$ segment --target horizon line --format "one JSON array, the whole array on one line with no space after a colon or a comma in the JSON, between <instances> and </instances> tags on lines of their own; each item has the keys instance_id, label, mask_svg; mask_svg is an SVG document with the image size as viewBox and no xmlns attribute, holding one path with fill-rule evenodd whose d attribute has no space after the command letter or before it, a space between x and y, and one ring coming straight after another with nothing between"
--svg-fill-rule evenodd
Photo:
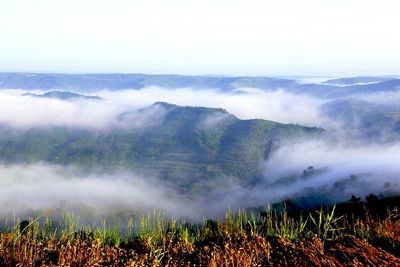
<instances>
[{"instance_id":1,"label":"horizon line","mask_svg":"<svg viewBox=\"0 0 400 267\"><path fill-rule=\"evenodd\" d=\"M400 74L351 74L347 75L329 74L316 74L312 75L292 74L257 74L251 75L245 74L241 75L229 74L190 74L168 73L154 73L132 72L77 72L45 71L30 71L0 70L0 74L35 74L39 75L42 74L65 75L134 75L157 76L168 76L205 77L227 77L232 78L236 77L269 78L280 78L284 79L297 78L325 78L329 77L330 78L371 77L399 78Z\"/></svg>"}]
</instances>

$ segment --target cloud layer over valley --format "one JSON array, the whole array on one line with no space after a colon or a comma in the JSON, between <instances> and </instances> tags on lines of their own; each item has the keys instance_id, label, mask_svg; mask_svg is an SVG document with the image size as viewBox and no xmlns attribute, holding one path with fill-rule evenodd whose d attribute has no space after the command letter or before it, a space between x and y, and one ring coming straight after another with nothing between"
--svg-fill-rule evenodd
<instances>
[{"instance_id":1,"label":"cloud layer over valley","mask_svg":"<svg viewBox=\"0 0 400 267\"><path fill-rule=\"evenodd\" d=\"M0 166L0 202L3 214L17 211L21 214L35 210L62 208L78 212L88 212L103 215L120 212L133 213L158 209L177 217L186 217L196 219L219 216L228 208L252 208L287 199L311 195L324 195L325 200L345 201L353 194L362 196L371 193L392 193L399 190L400 178L400 112L400 93L396 91L353 95L336 99L319 98L304 93L300 94L283 89L270 91L254 88L242 88L227 92L211 89L204 89L147 87L139 90L97 91L89 94L101 97L101 100L81 98L66 100L28 95L24 90L0 90L0 124L2 130L7 129L17 132L40 128L65 127L69 129L83 129L95 132L116 131L120 129L141 129L155 123L161 123L168 114L162 106L151 104L161 101L182 106L197 106L224 109L240 119L262 119L284 123L291 123L325 128L324 134L316 139L279 143L265 159L261 158L259 165L264 176L252 186L244 186L237 182L240 177L223 176L214 189L205 194L182 192L160 177L143 175L123 168L104 173L95 167L85 171L77 166L46 163L46 159L38 159L34 162L4 161ZM219 112L197 123L201 127L214 129L222 126L225 120L231 118L228 114ZM35 90L28 93L42 94L47 91ZM380 124L376 125L377 117ZM12 140L7 145L14 144Z\"/></svg>"}]
</instances>

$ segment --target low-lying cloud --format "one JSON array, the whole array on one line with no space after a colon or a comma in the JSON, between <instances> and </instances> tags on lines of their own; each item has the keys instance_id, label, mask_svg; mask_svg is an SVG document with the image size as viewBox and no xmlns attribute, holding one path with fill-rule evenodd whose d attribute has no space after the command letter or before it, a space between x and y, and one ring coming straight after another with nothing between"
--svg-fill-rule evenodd
<instances>
[{"instance_id":1,"label":"low-lying cloud","mask_svg":"<svg viewBox=\"0 0 400 267\"><path fill-rule=\"evenodd\" d=\"M270 91L264 91L252 88L245 88L239 89L233 92L223 92L209 89L199 90L200 89L193 90L189 88L177 89L167 89L156 87L149 87L141 90L130 90L113 92L107 91L97 92L98 95L113 102L128 106L134 103L143 107L151 104L157 101L163 101L183 106L198 106L214 108L222 108L233 114L241 119L252 119L256 118L270 120L285 123L296 123L308 125L315 125L323 122L320 120L318 108L327 100L322 100L305 95L290 93L284 90Z\"/></svg>"},{"instance_id":2,"label":"low-lying cloud","mask_svg":"<svg viewBox=\"0 0 400 267\"><path fill-rule=\"evenodd\" d=\"M320 117L318 108L324 101L304 95L298 95L281 90L275 91L263 91L256 89L248 89L244 88L239 91L229 93L209 89L199 90L193 90L189 88L177 89L170 89L155 87L149 87L139 90L109 91L99 91L92 94L102 97L103 101L80 99L66 101L52 98L41 98L30 96L23 96L25 91L19 90L6 90L0 91L0 123L22 128L53 126L59 126L76 127L92 129L102 129L115 126L115 121L119 114L126 112L133 113L154 103L161 101L184 106L197 106L217 108L223 108L241 119L263 119L286 123L296 123L306 125L320 125L324 123ZM39 91L34 93L43 93Z\"/></svg>"},{"instance_id":3,"label":"low-lying cloud","mask_svg":"<svg viewBox=\"0 0 400 267\"><path fill-rule=\"evenodd\" d=\"M315 140L284 145L272 155L264 165L264 173L265 184L270 186L272 185L281 189L281 199L292 196L299 196L304 195L305 190L317 192L323 192L334 201L342 201L348 199L352 194L363 196L370 193L382 193L386 190L399 190L400 180L400 143L382 144L353 144L344 141L340 142L330 142L327 140ZM355 183L341 188L340 192L335 192L335 187L350 177ZM280 183L279 178L292 176L298 178L286 183ZM306 177L300 172L308 167L307 166L313 167ZM389 182L392 188L386 188Z\"/></svg>"},{"instance_id":4,"label":"low-lying cloud","mask_svg":"<svg viewBox=\"0 0 400 267\"><path fill-rule=\"evenodd\" d=\"M237 177L226 181L222 187L216 188L206 195L183 195L175 188L154 177L145 177L123 170L112 173L82 173L77 167L42 164L18 165L0 165L0 204L3 213L18 212L22 214L35 210L43 210L60 208L80 212L89 210L97 215L122 212L129 213L138 213L156 209L164 211L173 216L197 219L220 216L228 208L249 208L316 193L322 194L334 201L344 201L352 194L361 195L399 190L400 178L400 144L396 137L389 142L376 142L370 138L360 139L353 132L362 131L358 125L350 125L323 115L320 108L330 100L317 98L304 94L294 94L284 90L268 91L245 87L232 92L223 92L209 89L193 90L189 88L171 89L156 87L148 87L140 90L98 91L91 94L101 97L102 101L85 99L65 100L24 96L24 90L0 90L0 124L20 129L39 127L61 126L88 129L96 131L125 127L141 128L153 123L161 123L166 111L160 106L147 107L156 102L162 101L183 106L196 106L222 108L241 119L263 119L286 123L295 123L312 126L321 126L334 133L317 140L283 144L262 163L264 174L260 182L252 187L243 187L234 182ZM398 108L397 101L400 97L397 92L367 94L351 97L383 107L388 111ZM202 127L216 127L230 117L222 112L199 122ZM308 166L313 166L307 173L302 173Z\"/></svg>"},{"instance_id":5,"label":"low-lying cloud","mask_svg":"<svg viewBox=\"0 0 400 267\"><path fill-rule=\"evenodd\" d=\"M60 208L80 214L89 211L99 216L124 212L131 214L143 213L155 209L177 216L194 216L195 212L190 209L190 205L186 206L174 192L172 188L168 189L166 185L161 185L154 179L141 177L135 174L122 171L111 174L104 174L98 173L84 174L77 168L73 166L66 166L42 164L38 164L0 166L0 198L1 214L14 213L23 215L33 211L49 211Z\"/></svg>"},{"instance_id":6,"label":"low-lying cloud","mask_svg":"<svg viewBox=\"0 0 400 267\"><path fill-rule=\"evenodd\" d=\"M0 197L1 215L17 213L21 217L36 211L48 211L60 209L78 214L83 218L89 214L96 218L113 214L135 215L148 212L155 209L177 218L185 218L196 221L206 218L214 218L222 216L228 207L233 209L257 207L290 199L318 194L331 202L348 200L353 195L364 196L370 193L400 192L400 166L398 156L400 152L400 143L389 145L378 145L354 146L342 144L335 144L321 140L286 144L274 152L264 164L264 177L256 186L244 187L232 181L226 180L221 187L217 187L204 194L182 194L175 188L154 177L144 177L131 172L122 170L107 174L94 171L88 174L73 166L52 165L40 163L25 165L0 165ZM301 172L309 166L313 167L312 173L307 177Z\"/></svg>"}]
</instances>

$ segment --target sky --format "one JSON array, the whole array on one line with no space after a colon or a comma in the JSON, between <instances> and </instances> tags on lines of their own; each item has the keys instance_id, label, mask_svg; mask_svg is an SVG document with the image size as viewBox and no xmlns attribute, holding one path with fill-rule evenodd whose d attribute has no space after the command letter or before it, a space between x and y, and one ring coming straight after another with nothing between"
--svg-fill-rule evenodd
<instances>
[{"instance_id":1,"label":"sky","mask_svg":"<svg viewBox=\"0 0 400 267\"><path fill-rule=\"evenodd\" d=\"M319 0L283 0L277 1L259 0L58 0L0 0L0 71L56 72L77 73L165 73L188 74L247 75L332 75L343 76L367 74L382 75L399 75L400 65L400 37L398 33L400 2L396 0Z\"/></svg>"}]
</instances>

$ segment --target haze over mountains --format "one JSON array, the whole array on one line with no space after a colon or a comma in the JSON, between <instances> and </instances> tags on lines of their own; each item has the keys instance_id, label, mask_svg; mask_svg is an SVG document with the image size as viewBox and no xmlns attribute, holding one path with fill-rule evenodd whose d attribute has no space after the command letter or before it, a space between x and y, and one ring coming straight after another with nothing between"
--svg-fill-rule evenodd
<instances>
[{"instance_id":1,"label":"haze over mountains","mask_svg":"<svg viewBox=\"0 0 400 267\"><path fill-rule=\"evenodd\" d=\"M298 79L259 77L234 77L122 74L56 74L0 73L0 152L3 202L18 193L26 196L9 207L24 210L56 207L60 201L66 200L68 209L75 210L85 207L97 212L147 210L155 207L177 216L217 216L229 206L237 208L257 207L289 198L297 199L303 206L346 199L353 194L361 195L366 193L391 194L400 189L400 79L384 77L358 77L333 79L316 83L306 83ZM38 188L44 188L39 201L29 201ZM79 197L91 191L93 187L103 188L89 197ZM111 200L112 204L100 209L96 203ZM69 192L60 192L56 183L64 184Z\"/></svg>"},{"instance_id":2,"label":"haze over mountains","mask_svg":"<svg viewBox=\"0 0 400 267\"><path fill-rule=\"evenodd\" d=\"M50 90L79 91L96 91L104 89L111 90L134 89L139 89L150 86L157 86L167 88L184 88L203 89L207 88L218 89L224 91L232 91L236 89L249 87L267 90L275 90L284 88L286 91L301 93L307 93L318 96L327 97L347 96L351 94L376 92L383 91L396 91L400 86L400 79L388 77L372 77L366 76L346 78L331 79L319 84L311 83L303 83L299 82L295 79L284 78L264 77L194 76L172 75L121 74L52 74L30 73L0 73L0 88L5 89L15 88L29 90L35 89Z\"/></svg>"}]
</instances>

